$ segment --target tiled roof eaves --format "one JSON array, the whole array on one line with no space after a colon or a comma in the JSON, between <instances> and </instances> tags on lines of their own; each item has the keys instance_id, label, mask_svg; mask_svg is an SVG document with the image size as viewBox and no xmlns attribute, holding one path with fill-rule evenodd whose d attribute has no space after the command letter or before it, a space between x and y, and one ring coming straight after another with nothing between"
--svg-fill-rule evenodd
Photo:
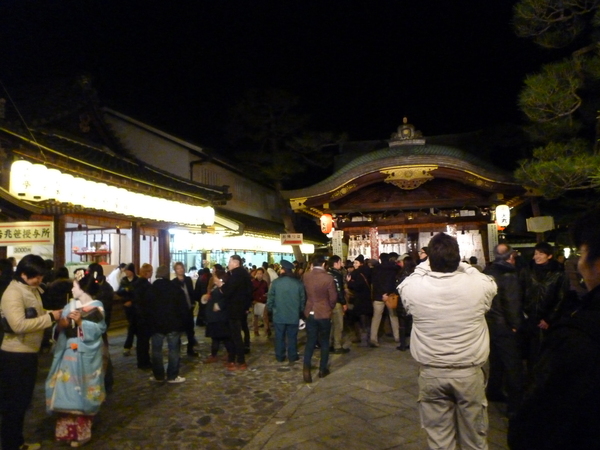
<instances>
[{"instance_id":1,"label":"tiled roof eaves","mask_svg":"<svg viewBox=\"0 0 600 450\"><path fill-rule=\"evenodd\" d=\"M33 145L42 145L43 149L90 167L106 171L142 184L147 184L199 199L219 201L231 198L226 188L213 187L204 185L179 178L152 166L141 166L132 161L121 156L117 156L113 152L52 133L34 131L35 142L21 135L0 127L1 130Z\"/></svg>"}]
</instances>

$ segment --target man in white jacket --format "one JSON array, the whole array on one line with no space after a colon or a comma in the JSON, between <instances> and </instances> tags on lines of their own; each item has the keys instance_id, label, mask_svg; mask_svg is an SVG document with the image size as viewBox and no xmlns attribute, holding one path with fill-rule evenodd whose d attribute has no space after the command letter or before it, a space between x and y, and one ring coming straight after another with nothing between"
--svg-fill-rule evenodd
<instances>
[{"instance_id":1,"label":"man in white jacket","mask_svg":"<svg viewBox=\"0 0 600 450\"><path fill-rule=\"evenodd\" d=\"M460 263L460 253L456 239L440 232L431 239L428 248L428 260L419 265L413 274L397 288L407 313L413 315L413 326L411 336L411 354L420 365L419 384L419 406L422 424L428 435L428 444L430 449L454 449L458 440L462 449L487 449L487 401L485 395L485 377L482 368L489 354L489 336L485 316L497 291L494 280L466 263Z\"/></svg>"}]
</instances>

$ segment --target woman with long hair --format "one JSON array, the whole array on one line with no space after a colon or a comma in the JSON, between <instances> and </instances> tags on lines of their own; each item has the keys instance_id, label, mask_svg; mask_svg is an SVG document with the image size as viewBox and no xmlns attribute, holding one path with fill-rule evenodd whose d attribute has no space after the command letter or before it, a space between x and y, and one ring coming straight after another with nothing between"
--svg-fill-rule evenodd
<instances>
[{"instance_id":1,"label":"woman with long hair","mask_svg":"<svg viewBox=\"0 0 600 450\"><path fill-rule=\"evenodd\" d=\"M102 353L103 343L102 336L106 329L102 302L94 299L100 291L97 274L89 272L86 283L81 286L77 280L73 282L73 298L64 309L62 315L55 328L55 336L56 342L53 361L46 383L46 402L47 410L58 414L55 435L57 441L70 442L71 447L78 447L90 441L93 416L98 412L105 398L104 375L102 368Z\"/></svg>"}]
</instances>

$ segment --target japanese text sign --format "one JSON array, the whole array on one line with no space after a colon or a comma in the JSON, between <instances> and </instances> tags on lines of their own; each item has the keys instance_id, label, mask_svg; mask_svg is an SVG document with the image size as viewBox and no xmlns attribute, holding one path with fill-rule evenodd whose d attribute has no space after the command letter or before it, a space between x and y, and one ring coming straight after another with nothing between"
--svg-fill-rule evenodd
<instances>
[{"instance_id":1,"label":"japanese text sign","mask_svg":"<svg viewBox=\"0 0 600 450\"><path fill-rule=\"evenodd\" d=\"M54 242L54 233L53 222L49 221L41 221L39 222L10 222L0 223L0 245L5 246L5 245L36 244L43 244L52 245Z\"/></svg>"}]
</instances>

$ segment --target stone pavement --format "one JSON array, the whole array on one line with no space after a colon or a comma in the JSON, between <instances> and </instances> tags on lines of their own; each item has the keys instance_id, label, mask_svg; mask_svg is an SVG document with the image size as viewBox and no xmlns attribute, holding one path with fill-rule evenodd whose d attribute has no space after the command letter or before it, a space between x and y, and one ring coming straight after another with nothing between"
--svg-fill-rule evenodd
<instances>
[{"instance_id":1,"label":"stone pavement","mask_svg":"<svg viewBox=\"0 0 600 450\"><path fill-rule=\"evenodd\" d=\"M92 449L316 449L426 449L425 433L421 430L416 404L417 386L417 366L408 352L398 352L392 339L384 337L379 348L362 348L352 344L350 353L343 355L331 355L331 375L319 380L315 368L312 385L302 383L302 363L289 364L275 362L272 340L263 337L253 338L252 352L248 357L249 371L228 372L221 363L205 364L201 361L209 354L210 340L203 337L204 328L196 328L201 358L189 358L183 353L180 374L187 378L183 384L162 384L149 381L150 371L137 369L134 355L125 357L121 355L125 329L110 331L110 346L115 372L115 387L95 419L92 440L86 447ZM44 411L43 383L50 364L50 356L42 355L33 406L26 418L25 435L28 442L41 442L44 449L63 449L68 446L53 442L54 419ZM505 449L506 423L501 414L500 405L490 405L490 449ZM304 331L299 335L304 342Z\"/></svg>"}]
</instances>

